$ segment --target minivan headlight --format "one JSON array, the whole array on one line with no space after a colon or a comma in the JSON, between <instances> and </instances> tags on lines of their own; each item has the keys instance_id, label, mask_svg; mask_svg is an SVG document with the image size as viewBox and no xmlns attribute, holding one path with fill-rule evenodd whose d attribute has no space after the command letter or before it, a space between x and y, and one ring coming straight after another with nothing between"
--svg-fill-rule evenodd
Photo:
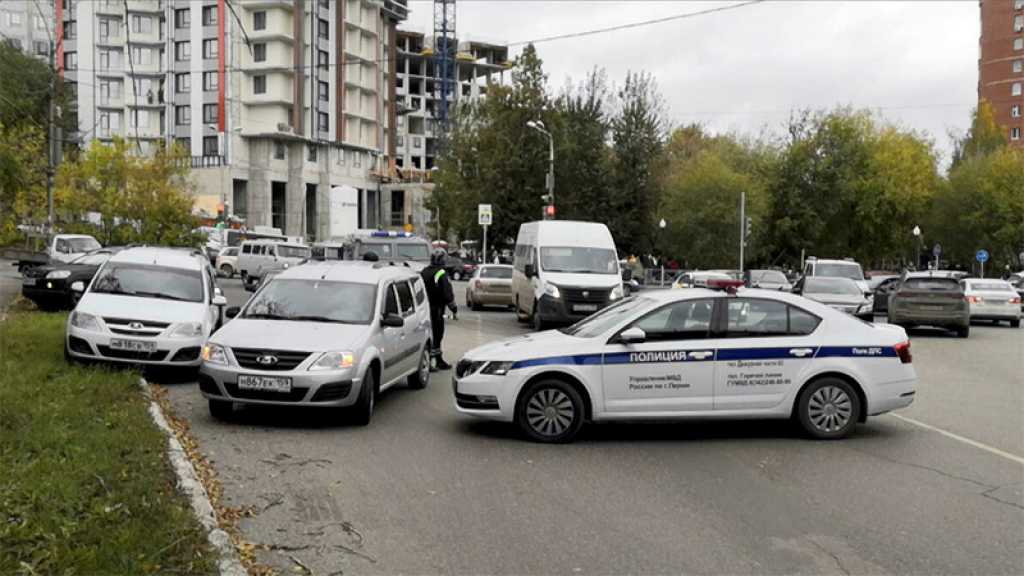
<instances>
[{"instance_id":1,"label":"minivan headlight","mask_svg":"<svg viewBox=\"0 0 1024 576\"><path fill-rule=\"evenodd\" d=\"M184 323L180 323L170 332L169 337L176 338L188 338L202 336L202 324L198 322L186 322Z\"/></svg>"},{"instance_id":2,"label":"minivan headlight","mask_svg":"<svg viewBox=\"0 0 1024 576\"><path fill-rule=\"evenodd\" d=\"M310 371L329 370L340 370L350 368L354 365L354 354L349 351L332 351L323 353L309 368Z\"/></svg>"},{"instance_id":3,"label":"minivan headlight","mask_svg":"<svg viewBox=\"0 0 1024 576\"><path fill-rule=\"evenodd\" d=\"M46 279L65 279L71 276L71 271L67 270L55 270L50 272L46 274Z\"/></svg>"},{"instance_id":4,"label":"minivan headlight","mask_svg":"<svg viewBox=\"0 0 1024 576\"><path fill-rule=\"evenodd\" d=\"M512 369L514 362L502 361L493 361L487 363L481 371L480 373L486 375L505 376Z\"/></svg>"},{"instance_id":5,"label":"minivan headlight","mask_svg":"<svg viewBox=\"0 0 1024 576\"><path fill-rule=\"evenodd\" d=\"M544 293L556 299L560 298L560 292L559 288L555 285L550 283L545 283L544 288Z\"/></svg>"},{"instance_id":6,"label":"minivan headlight","mask_svg":"<svg viewBox=\"0 0 1024 576\"><path fill-rule=\"evenodd\" d=\"M226 349L222 346L217 344L207 343L202 350L202 357L203 361L213 364L229 365L229 361L227 356Z\"/></svg>"},{"instance_id":7,"label":"minivan headlight","mask_svg":"<svg viewBox=\"0 0 1024 576\"><path fill-rule=\"evenodd\" d=\"M623 297L623 289L621 284L613 288L610 294L609 299L614 301Z\"/></svg>"},{"instance_id":8,"label":"minivan headlight","mask_svg":"<svg viewBox=\"0 0 1024 576\"><path fill-rule=\"evenodd\" d=\"M75 311L71 313L70 321L71 325L77 328L95 331L100 331L101 329L98 317L87 313Z\"/></svg>"}]
</instances>

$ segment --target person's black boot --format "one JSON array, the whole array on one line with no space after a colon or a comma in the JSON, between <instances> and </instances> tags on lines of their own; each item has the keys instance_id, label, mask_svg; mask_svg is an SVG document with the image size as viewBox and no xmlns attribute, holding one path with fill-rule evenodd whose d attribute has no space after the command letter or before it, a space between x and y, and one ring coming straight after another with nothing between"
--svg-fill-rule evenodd
<instances>
[{"instance_id":1,"label":"person's black boot","mask_svg":"<svg viewBox=\"0 0 1024 576\"><path fill-rule=\"evenodd\" d=\"M440 371L444 371L451 370L452 366L445 362L443 358L439 355L436 359L435 364L435 368Z\"/></svg>"}]
</instances>

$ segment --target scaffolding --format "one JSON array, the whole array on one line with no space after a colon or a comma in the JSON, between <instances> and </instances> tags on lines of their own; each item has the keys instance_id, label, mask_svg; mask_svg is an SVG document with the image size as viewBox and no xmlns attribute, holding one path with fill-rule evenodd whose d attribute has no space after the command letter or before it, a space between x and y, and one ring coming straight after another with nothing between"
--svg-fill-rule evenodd
<instances>
[{"instance_id":1,"label":"scaffolding","mask_svg":"<svg viewBox=\"0 0 1024 576\"><path fill-rule=\"evenodd\" d=\"M443 139L448 130L450 101L455 88L456 60L456 53L458 46L456 34L456 0L434 0L434 44L435 74L440 91L439 106L435 114L438 124L438 129Z\"/></svg>"}]
</instances>

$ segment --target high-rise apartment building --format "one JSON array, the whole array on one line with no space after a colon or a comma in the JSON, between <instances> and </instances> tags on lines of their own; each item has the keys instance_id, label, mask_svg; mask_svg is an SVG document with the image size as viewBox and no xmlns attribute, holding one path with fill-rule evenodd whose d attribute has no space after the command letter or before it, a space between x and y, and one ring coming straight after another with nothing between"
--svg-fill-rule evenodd
<instances>
[{"instance_id":1,"label":"high-rise apartment building","mask_svg":"<svg viewBox=\"0 0 1024 576\"><path fill-rule=\"evenodd\" d=\"M392 59L387 56L395 48L396 25L407 17L407 0L55 0L59 26L58 65L66 79L76 84L80 138L85 142L122 136L144 153L176 141L188 150L198 191L197 205L209 215L222 211L244 218L248 226L274 226L289 235L317 238L329 237L330 188L346 185L358 189L360 227L380 226L381 183L376 174L392 163L394 135Z\"/></svg>"},{"instance_id":2,"label":"high-rise apartment building","mask_svg":"<svg viewBox=\"0 0 1024 576\"><path fill-rule=\"evenodd\" d=\"M396 132L393 167L385 177L390 185L382 204L387 227L397 228L410 226L415 230L424 230L433 219L424 208L424 201L433 188L429 178L439 153L442 133L436 122L442 96L440 82L435 71L434 39L421 32L398 29L396 56ZM499 43L463 39L457 43L454 92L448 95L450 109L454 109L456 102L483 98L492 84L505 82L505 72L511 68L508 47Z\"/></svg>"},{"instance_id":3,"label":"high-rise apartment building","mask_svg":"<svg viewBox=\"0 0 1024 576\"><path fill-rule=\"evenodd\" d=\"M1024 68L1024 0L980 0L981 26L978 93L980 100L985 99L993 106L997 123L1004 128L1011 145L1024 147Z\"/></svg>"},{"instance_id":4,"label":"high-rise apartment building","mask_svg":"<svg viewBox=\"0 0 1024 576\"><path fill-rule=\"evenodd\" d=\"M54 35L54 8L52 0L5 0L0 3L0 41L9 43L27 53L44 59L49 57L51 41L55 40Z\"/></svg>"}]
</instances>

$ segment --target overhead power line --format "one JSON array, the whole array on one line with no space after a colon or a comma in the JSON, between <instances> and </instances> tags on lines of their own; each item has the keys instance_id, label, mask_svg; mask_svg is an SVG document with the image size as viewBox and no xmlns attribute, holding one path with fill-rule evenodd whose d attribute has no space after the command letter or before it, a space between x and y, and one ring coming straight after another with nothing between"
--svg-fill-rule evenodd
<instances>
[{"instance_id":1,"label":"overhead power line","mask_svg":"<svg viewBox=\"0 0 1024 576\"><path fill-rule=\"evenodd\" d=\"M508 43L509 47L531 44L537 44L559 40L583 37L617 31L636 28L706 15L714 13L728 11L764 2L765 0L751 0L743 3L706 9L694 12L685 13L597 29L557 35Z\"/></svg>"}]
</instances>

